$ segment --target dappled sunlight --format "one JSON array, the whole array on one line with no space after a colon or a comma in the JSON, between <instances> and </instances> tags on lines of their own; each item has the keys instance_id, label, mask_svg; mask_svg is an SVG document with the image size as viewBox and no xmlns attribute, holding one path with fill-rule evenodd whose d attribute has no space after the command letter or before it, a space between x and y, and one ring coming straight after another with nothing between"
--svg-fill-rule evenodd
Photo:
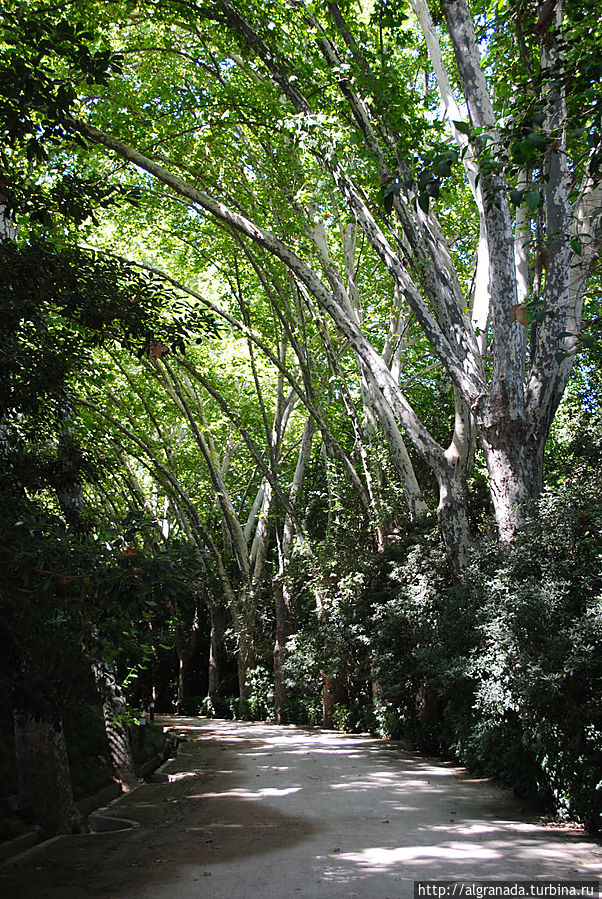
<instances>
[{"instance_id":1,"label":"dappled sunlight","mask_svg":"<svg viewBox=\"0 0 602 899\"><path fill-rule=\"evenodd\" d=\"M438 832L448 834L451 832L455 834L460 834L466 836L476 836L494 833L497 829L494 825L488 824L484 824L480 822L473 822L453 825L446 823L438 825L432 825L425 829L436 833Z\"/></svg>"},{"instance_id":2,"label":"dappled sunlight","mask_svg":"<svg viewBox=\"0 0 602 899\"><path fill-rule=\"evenodd\" d=\"M241 895L264 899L271 884L296 884L281 895L338 899L411 896L413 879L563 879L600 877L602 853L580 834L546 827L543 823L527 819L511 795L490 781L474 782L462 768L409 753L396 745L361 736L259 724L203 719L172 719L174 729L186 740L177 756L160 771L161 777L120 801L118 814L141 823L135 831L104 835L114 863L108 867L89 842L85 844L86 863L96 882L101 868L106 894L135 899L160 896L161 883L176 898L202 895L216 899L229 899ZM61 891L72 872L72 844L47 849L53 864L33 861L22 872L22 881L40 888L30 894L64 898ZM241 892L241 884L254 883L254 892ZM47 892L49 869L56 891ZM196 883L202 877L205 887L201 893ZM128 879L136 887L127 891Z\"/></svg>"},{"instance_id":3,"label":"dappled sunlight","mask_svg":"<svg viewBox=\"0 0 602 899\"><path fill-rule=\"evenodd\" d=\"M152 781L157 782L167 782L172 783L183 780L183 779L197 776L200 772L195 770L193 771L183 771L161 775L161 774L153 776Z\"/></svg>"},{"instance_id":4,"label":"dappled sunlight","mask_svg":"<svg viewBox=\"0 0 602 899\"><path fill-rule=\"evenodd\" d=\"M354 863L364 868L379 870L390 866L409 862L427 864L434 859L458 861L499 858L499 853L494 849L471 842L469 843L452 843L435 846L377 847L365 849L356 853L349 853L341 854L340 858L345 861Z\"/></svg>"},{"instance_id":5,"label":"dappled sunlight","mask_svg":"<svg viewBox=\"0 0 602 899\"><path fill-rule=\"evenodd\" d=\"M254 801L268 797L281 797L288 796L299 791L301 787L293 787L284 789L268 788L255 791L245 790L231 790L218 793L204 792L202 794L190 796L189 798L196 799L238 799Z\"/></svg>"}]
</instances>

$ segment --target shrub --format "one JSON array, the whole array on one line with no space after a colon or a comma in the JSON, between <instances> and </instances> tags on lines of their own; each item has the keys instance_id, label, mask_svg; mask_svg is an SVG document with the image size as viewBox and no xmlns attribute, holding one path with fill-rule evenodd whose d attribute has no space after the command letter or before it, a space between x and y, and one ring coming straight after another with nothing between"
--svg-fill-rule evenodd
<instances>
[{"instance_id":1,"label":"shrub","mask_svg":"<svg viewBox=\"0 0 602 899\"><path fill-rule=\"evenodd\" d=\"M484 539L474 550L472 561L460 580L454 580L434 535L423 537L399 562L388 562L391 596L375 608L373 642L382 708L388 713L387 727L391 731L391 709L399 715L399 734L410 737L419 748L447 753L485 773L502 776L521 792L544 799L559 813L579 818L592 830L600 829L602 808L602 566L601 555L602 494L597 481L543 496L538 516L509 549Z\"/></svg>"}]
</instances>

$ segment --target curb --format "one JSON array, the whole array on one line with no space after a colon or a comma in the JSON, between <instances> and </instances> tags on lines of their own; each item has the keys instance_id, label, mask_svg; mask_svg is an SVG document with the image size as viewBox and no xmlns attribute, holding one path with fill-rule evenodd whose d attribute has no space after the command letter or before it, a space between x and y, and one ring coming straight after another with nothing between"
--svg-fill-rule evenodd
<instances>
[{"instance_id":1,"label":"curb","mask_svg":"<svg viewBox=\"0 0 602 899\"><path fill-rule=\"evenodd\" d=\"M139 822L132 821L128 819L104 819L101 813L146 784L142 782L127 793L122 793L118 784L111 784L91 796L82 798L75 805L84 819L120 821L121 826L116 828L100 824L98 830L92 829L92 835L96 836L104 833L128 831L140 826ZM48 845L67 836L85 836L91 834L62 834L43 839L40 827L36 828L0 845L0 868L17 862L24 856L44 845ZM177 754L178 745L182 741L171 731L167 729L164 749L140 768L141 778L156 772L161 776L163 770Z\"/></svg>"},{"instance_id":2,"label":"curb","mask_svg":"<svg viewBox=\"0 0 602 899\"><path fill-rule=\"evenodd\" d=\"M39 828L21 835L0 845L0 865L13 857L21 854L34 847L41 842L41 834Z\"/></svg>"}]
</instances>

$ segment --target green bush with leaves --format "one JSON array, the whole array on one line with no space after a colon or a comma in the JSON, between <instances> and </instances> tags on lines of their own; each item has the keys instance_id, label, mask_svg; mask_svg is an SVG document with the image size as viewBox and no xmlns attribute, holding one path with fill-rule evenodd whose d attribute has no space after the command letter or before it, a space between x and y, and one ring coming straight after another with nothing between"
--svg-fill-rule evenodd
<instances>
[{"instance_id":1,"label":"green bush with leaves","mask_svg":"<svg viewBox=\"0 0 602 899\"><path fill-rule=\"evenodd\" d=\"M434 534L413 545L401 561L383 560L381 577L389 580L392 596L375 607L373 641L382 712L393 735L410 737L419 748L448 753L477 770L504 778L523 794L542 799L558 813L581 819L594 832L602 826L602 537L602 484L590 476L584 483L543 495L538 516L510 549L482 540L460 582L455 582ZM392 710L398 715L397 728L391 727Z\"/></svg>"}]
</instances>

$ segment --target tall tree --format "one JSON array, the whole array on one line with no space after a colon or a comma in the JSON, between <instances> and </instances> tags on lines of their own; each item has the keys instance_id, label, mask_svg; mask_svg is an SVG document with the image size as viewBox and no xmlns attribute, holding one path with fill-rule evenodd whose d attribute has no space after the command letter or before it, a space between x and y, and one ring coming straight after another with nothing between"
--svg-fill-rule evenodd
<instances>
[{"instance_id":1,"label":"tall tree","mask_svg":"<svg viewBox=\"0 0 602 899\"><path fill-rule=\"evenodd\" d=\"M110 85L103 103L95 102L76 122L82 135L149 173L171 193L206 211L277 258L326 311L357 352L376 392L436 476L440 492L439 511L449 547L461 548L467 541L466 483L476 427L487 462L491 493L501 537L511 538L541 486L543 446L571 370L587 282L600 243L599 113L594 42L585 41L583 12L557 4L514 15L510 7L482 13L460 1L443 5L445 21L435 25L425 4L414 3L412 20L397 4L377 4L371 16L361 7L291 3L261 12L244 4L221 0L210 10L175 3L147 4L160 15L153 26L124 18L127 54L144 68L144 89L127 77ZM308 244L314 220L324 221L331 206L338 217L345 209L356 221L372 259L386 273L453 383L456 411L451 445L442 447L420 421L396 378L346 304L335 260ZM440 194L454 189L462 167L473 197L477 259L474 289L462 284L463 265L447 242ZM416 80L423 65L415 22L422 31L451 131L451 143L438 123L432 94L419 91ZM182 88L167 110L164 104L173 78ZM160 70L147 54L160 50L166 65ZM508 53L515 93L508 92ZM129 108L127 123L111 109ZM514 43L511 29L516 21L522 38ZM426 99L433 111L427 116L420 110Z\"/></svg>"}]
</instances>

